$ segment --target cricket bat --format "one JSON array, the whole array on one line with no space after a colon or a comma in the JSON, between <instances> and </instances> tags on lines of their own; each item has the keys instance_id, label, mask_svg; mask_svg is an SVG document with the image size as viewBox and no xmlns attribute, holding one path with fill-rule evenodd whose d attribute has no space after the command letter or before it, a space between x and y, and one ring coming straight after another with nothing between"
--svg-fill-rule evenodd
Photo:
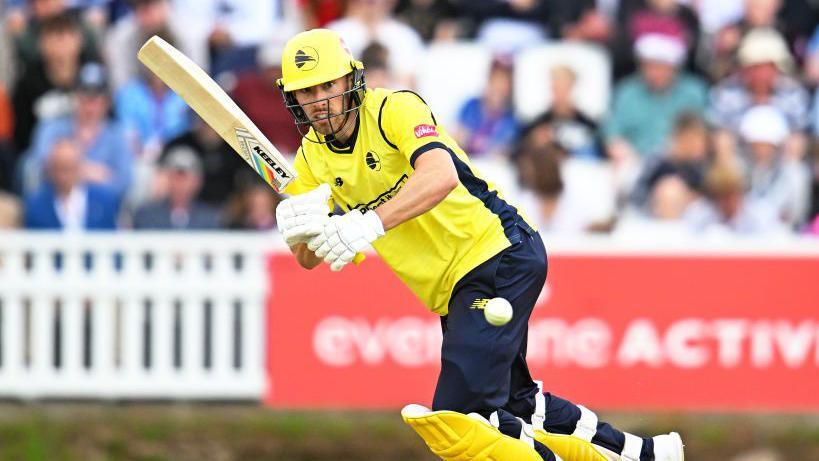
<instances>
[{"instance_id":1,"label":"cricket bat","mask_svg":"<svg viewBox=\"0 0 819 461\"><path fill-rule=\"evenodd\" d=\"M248 163L275 191L282 192L296 177L296 172L284 157L249 118L211 77L195 63L177 49L158 36L153 36L141 48L138 53L138 59L176 93ZM354 260L358 265L365 257L360 252Z\"/></svg>"},{"instance_id":2,"label":"cricket bat","mask_svg":"<svg viewBox=\"0 0 819 461\"><path fill-rule=\"evenodd\" d=\"M144 64L178 95L212 128L277 192L281 192L296 176L295 170L249 118L208 74L181 52L158 36L153 36L141 48L138 53L138 59Z\"/></svg>"}]
</instances>

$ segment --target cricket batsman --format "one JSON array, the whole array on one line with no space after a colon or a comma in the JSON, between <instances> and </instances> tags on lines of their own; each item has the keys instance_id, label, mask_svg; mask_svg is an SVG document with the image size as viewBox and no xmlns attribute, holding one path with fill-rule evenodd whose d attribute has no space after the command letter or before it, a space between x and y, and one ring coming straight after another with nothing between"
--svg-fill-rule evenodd
<instances>
[{"instance_id":1,"label":"cricket batsman","mask_svg":"<svg viewBox=\"0 0 819 461\"><path fill-rule=\"evenodd\" d=\"M303 138L294 163L298 177L285 191L292 196L277 208L278 226L300 265L310 270L325 261L336 272L355 260L357 254L372 246L395 273L441 320L443 335L440 372L431 410L416 404L403 409L402 418L422 437L431 450L443 460L520 461L683 461L683 444L676 432L644 439L615 429L584 407L542 391L540 383L531 378L526 361L528 321L547 275L547 257L541 237L528 221L507 199L472 166L466 154L439 123L421 97L410 91L366 89L363 64L354 59L336 32L317 28L294 36L286 45L282 57L282 77L277 84ZM500 327L489 325L481 308L488 300L500 297L512 304L513 319ZM329 197L346 213L329 216Z\"/></svg>"}]
</instances>

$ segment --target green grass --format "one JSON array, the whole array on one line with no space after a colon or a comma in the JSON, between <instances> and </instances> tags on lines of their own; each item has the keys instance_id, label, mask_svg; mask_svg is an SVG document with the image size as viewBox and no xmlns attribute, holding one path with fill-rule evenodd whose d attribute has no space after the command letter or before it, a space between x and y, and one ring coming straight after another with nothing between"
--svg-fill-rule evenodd
<instances>
[{"instance_id":1,"label":"green grass","mask_svg":"<svg viewBox=\"0 0 819 461\"><path fill-rule=\"evenodd\" d=\"M281 461L435 461L421 441L401 420L397 412L304 412L274 411L252 405L124 404L32 404L0 404L0 461L116 461L123 460L146 461L239 461L272 460ZM694 461L729 461L744 453L766 450L779 455L778 461L819 460L819 415L782 415L634 414L614 413L600 416L626 430L645 434L676 430L681 432L687 445L687 459Z\"/></svg>"}]
</instances>

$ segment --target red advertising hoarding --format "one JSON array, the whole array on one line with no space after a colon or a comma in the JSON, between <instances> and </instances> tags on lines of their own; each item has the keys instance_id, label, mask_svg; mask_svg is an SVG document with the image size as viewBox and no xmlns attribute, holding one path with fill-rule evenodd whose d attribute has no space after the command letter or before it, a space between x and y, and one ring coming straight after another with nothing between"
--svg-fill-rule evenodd
<instances>
[{"instance_id":1,"label":"red advertising hoarding","mask_svg":"<svg viewBox=\"0 0 819 461\"><path fill-rule=\"evenodd\" d=\"M593 408L633 410L819 410L819 257L779 256L632 256L595 254L551 255L548 282L530 322L529 359L534 378L544 380L547 390ZM408 403L430 403L439 365L440 329L438 317L428 312L377 257L370 257L361 265L333 274L325 265L312 271L301 270L289 254L273 254L270 259L271 295L268 312L268 365L270 386L267 398L269 405L292 408L398 408Z\"/></svg>"}]
</instances>

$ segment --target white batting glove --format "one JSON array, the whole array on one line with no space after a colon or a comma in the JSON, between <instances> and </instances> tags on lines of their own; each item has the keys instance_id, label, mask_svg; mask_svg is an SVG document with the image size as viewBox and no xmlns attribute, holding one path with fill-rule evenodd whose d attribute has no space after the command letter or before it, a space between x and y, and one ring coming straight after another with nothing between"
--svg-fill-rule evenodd
<instances>
[{"instance_id":1,"label":"white batting glove","mask_svg":"<svg viewBox=\"0 0 819 461\"><path fill-rule=\"evenodd\" d=\"M374 211L368 211L363 214L355 209L343 215L331 217L325 225L322 233L309 240L308 248L330 265L332 271L339 271L353 260L356 254L364 250L373 242L385 234L382 222Z\"/></svg>"},{"instance_id":2,"label":"white batting glove","mask_svg":"<svg viewBox=\"0 0 819 461\"><path fill-rule=\"evenodd\" d=\"M299 243L304 243L313 237L321 233L329 218L329 209L327 203L331 194L329 185L322 184L315 189L306 193L294 196L282 201L276 209L277 224L288 246L293 246Z\"/></svg>"}]
</instances>

